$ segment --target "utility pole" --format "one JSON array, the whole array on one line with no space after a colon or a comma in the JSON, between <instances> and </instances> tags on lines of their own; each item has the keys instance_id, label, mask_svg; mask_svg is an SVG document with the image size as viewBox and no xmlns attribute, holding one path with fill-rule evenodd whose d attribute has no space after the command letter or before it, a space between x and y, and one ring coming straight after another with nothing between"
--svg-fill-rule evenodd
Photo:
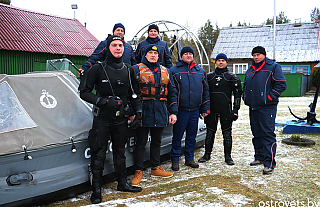
<instances>
[{"instance_id":1,"label":"utility pole","mask_svg":"<svg viewBox=\"0 0 320 207\"><path fill-rule=\"evenodd\" d=\"M74 20L75 18L75 10L79 8L78 7L77 4L73 4L72 3L71 8L74 9Z\"/></svg>"},{"instance_id":2,"label":"utility pole","mask_svg":"<svg viewBox=\"0 0 320 207\"><path fill-rule=\"evenodd\" d=\"M275 47L276 43L276 0L274 0L274 10L273 25L273 58L275 62L276 60L276 55L275 57L276 53L276 45Z\"/></svg>"}]
</instances>

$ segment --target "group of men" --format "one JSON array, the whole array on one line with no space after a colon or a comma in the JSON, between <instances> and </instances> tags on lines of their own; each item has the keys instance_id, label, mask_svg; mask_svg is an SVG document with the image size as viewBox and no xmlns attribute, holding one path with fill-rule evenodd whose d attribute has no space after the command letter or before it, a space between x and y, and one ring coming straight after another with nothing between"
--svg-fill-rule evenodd
<instances>
[{"instance_id":1,"label":"group of men","mask_svg":"<svg viewBox=\"0 0 320 207\"><path fill-rule=\"evenodd\" d=\"M139 185L143 175L143 166L145 150L149 134L151 135L150 151L151 169L151 177L169 178L173 176L172 172L165 171L160 164L160 150L163 131L166 126L173 124L172 148L170 154L173 171L179 171L179 162L182 150L181 143L182 138L185 132L185 165L194 168L200 167L194 160L194 151L198 126L199 116L203 116L207 127L207 132L205 140L205 155L197 161L206 163L210 158L219 117L223 136L225 162L229 165L235 165L231 156L232 142L232 122L238 118L242 93L241 81L236 75L227 69L228 59L226 55L221 53L216 56L216 69L207 75L205 70L193 62L195 54L192 47L186 45L180 52L180 59L173 67L170 51L167 44L159 39L159 29L157 25L153 24L148 27L148 35L147 39L139 43L135 53L130 45L124 41L125 27L120 23L116 23L113 29L113 34L100 43L86 63L79 69L83 72L79 88L81 98L93 105L94 121L88 137L91 151L91 165L93 176L92 182L93 192L91 198L91 203L101 203L101 192L102 174L109 137L111 136L114 166L118 182L117 191L138 192L142 190ZM263 47L258 46L253 49L252 53L254 61L248 70L244 84L243 95L244 101L250 108L250 122L253 135L253 142L255 153L255 160L250 165L264 164L263 174L271 174L275 166L276 141L274 131L274 125L277 105L279 96L286 88L286 83L280 66L266 57L266 53ZM136 131L136 137L134 155L135 175L129 185L127 182L126 169L125 145L128 138L127 134L128 126Z\"/></svg>"}]
</instances>

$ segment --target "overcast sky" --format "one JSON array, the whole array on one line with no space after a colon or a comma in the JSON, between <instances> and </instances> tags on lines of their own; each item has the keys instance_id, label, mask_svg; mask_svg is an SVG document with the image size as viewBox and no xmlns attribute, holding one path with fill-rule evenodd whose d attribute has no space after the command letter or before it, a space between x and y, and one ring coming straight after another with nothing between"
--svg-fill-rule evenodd
<instances>
[{"instance_id":1,"label":"overcast sky","mask_svg":"<svg viewBox=\"0 0 320 207\"><path fill-rule=\"evenodd\" d=\"M273 17L274 11L274 0L259 1L257 0L226 0L222 1L196 0L191 1L189 0L182 1L170 0L153 1L131 0L112 1L108 0L45 0L11 0L11 5L17 7L33 11L69 18L76 18L83 24L86 22L88 30L100 41L105 39L112 30L114 24L120 22L125 26L126 30L125 38L127 41L132 39L135 34L141 29L148 24L155 21L164 20L170 21L189 28L196 33L199 28L205 24L209 18L213 25L218 24L219 28L227 27L232 23L235 27L239 21L252 25L259 25L266 20ZM293 22L300 17L302 22L310 22L310 12L316 7L320 9L320 0L314 0L292 1L286 0L276 0L276 12L277 16L281 11ZM74 10L70 9L72 4L78 4L78 9Z\"/></svg>"}]
</instances>

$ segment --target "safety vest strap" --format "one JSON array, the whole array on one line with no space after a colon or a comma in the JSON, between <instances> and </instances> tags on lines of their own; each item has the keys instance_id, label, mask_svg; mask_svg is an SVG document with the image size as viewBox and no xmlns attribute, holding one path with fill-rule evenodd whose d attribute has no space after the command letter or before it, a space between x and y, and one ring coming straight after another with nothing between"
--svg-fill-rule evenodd
<instances>
[{"instance_id":1,"label":"safety vest strap","mask_svg":"<svg viewBox=\"0 0 320 207\"><path fill-rule=\"evenodd\" d=\"M144 98L153 99L167 100L167 95L165 94L153 94L150 93L146 94L141 94L142 101L143 100L148 100L146 99ZM147 91L151 91L151 87L160 88L159 91L166 90L167 90L167 85L165 84L141 84L140 82L140 87L143 88L141 87L145 87L149 90Z\"/></svg>"}]
</instances>

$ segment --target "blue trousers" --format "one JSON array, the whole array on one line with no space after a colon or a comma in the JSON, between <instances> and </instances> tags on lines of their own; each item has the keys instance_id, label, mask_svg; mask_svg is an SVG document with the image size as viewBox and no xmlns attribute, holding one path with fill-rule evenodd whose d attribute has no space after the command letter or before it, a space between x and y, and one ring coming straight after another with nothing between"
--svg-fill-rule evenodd
<instances>
[{"instance_id":1,"label":"blue trousers","mask_svg":"<svg viewBox=\"0 0 320 207\"><path fill-rule=\"evenodd\" d=\"M276 141L276 134L274 133L275 127L275 122L277 109L277 105L268 105L256 110L249 109L250 123L253 136L252 142L254 147L255 153L255 160L263 161L264 167L274 168L276 165L275 157L277 144Z\"/></svg>"},{"instance_id":2,"label":"blue trousers","mask_svg":"<svg viewBox=\"0 0 320 207\"><path fill-rule=\"evenodd\" d=\"M182 148L181 145L181 141L185 132L186 132L185 145L185 151L184 153L185 157L185 161L195 160L194 159L194 150L196 142L196 137L198 129L199 114L199 110L190 112L188 111L183 111L179 110L178 112L177 121L173 126L173 130L172 147L170 154L171 160L174 161L179 161L179 156L180 158Z\"/></svg>"}]
</instances>

